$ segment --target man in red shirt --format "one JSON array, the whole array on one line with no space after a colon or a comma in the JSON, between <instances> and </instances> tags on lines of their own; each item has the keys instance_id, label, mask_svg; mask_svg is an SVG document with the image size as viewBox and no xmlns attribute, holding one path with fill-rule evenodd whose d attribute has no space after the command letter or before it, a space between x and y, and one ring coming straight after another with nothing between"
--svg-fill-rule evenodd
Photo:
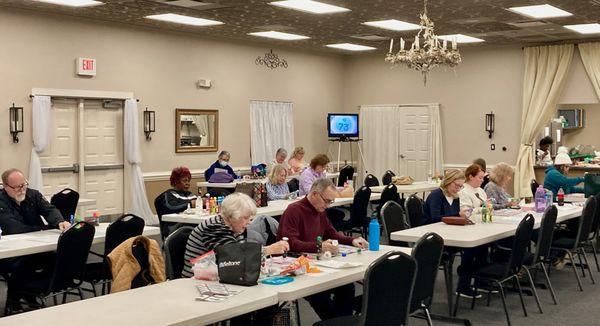
<instances>
[{"instance_id":1,"label":"man in red shirt","mask_svg":"<svg viewBox=\"0 0 600 326\"><path fill-rule=\"evenodd\" d=\"M367 245L366 240L361 237L353 238L336 231L327 217L326 210L337 196L337 191L330 179L318 179L313 184L307 196L299 201L288 206L280 220L277 237L278 241L287 236L291 252L317 253L317 236L321 236L323 240L322 245L322 252L329 251L333 254L337 254L339 248L331 242L336 239L340 244L352 245L364 249ZM322 320L329 319L345 315L351 315L354 307L354 284L349 284L337 288L306 297L307 300ZM333 293L333 301L331 297Z\"/></svg>"}]
</instances>

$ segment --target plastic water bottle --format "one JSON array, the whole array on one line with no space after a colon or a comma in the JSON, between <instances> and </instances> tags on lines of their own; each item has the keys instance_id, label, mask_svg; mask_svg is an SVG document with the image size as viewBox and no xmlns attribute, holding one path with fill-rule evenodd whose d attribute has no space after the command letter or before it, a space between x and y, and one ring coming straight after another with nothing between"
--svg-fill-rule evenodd
<instances>
[{"instance_id":1,"label":"plastic water bottle","mask_svg":"<svg viewBox=\"0 0 600 326\"><path fill-rule=\"evenodd\" d=\"M554 197L553 197L554 195L552 191L548 190L546 190L547 195L546 200L546 208L552 206Z\"/></svg>"},{"instance_id":2,"label":"plastic water bottle","mask_svg":"<svg viewBox=\"0 0 600 326\"><path fill-rule=\"evenodd\" d=\"M75 221L74 215L72 214L71 213L69 221L71 225L73 225Z\"/></svg>"},{"instance_id":3,"label":"plastic water bottle","mask_svg":"<svg viewBox=\"0 0 600 326\"><path fill-rule=\"evenodd\" d=\"M535 194L535 211L539 213L545 212L544 211L546 207L546 198L547 194L545 189L540 185L536 191Z\"/></svg>"},{"instance_id":4,"label":"plastic water bottle","mask_svg":"<svg viewBox=\"0 0 600 326\"><path fill-rule=\"evenodd\" d=\"M557 191L557 196L558 206L564 206L564 196L565 196L564 192L562 188L559 188L558 193Z\"/></svg>"},{"instance_id":5,"label":"plastic water bottle","mask_svg":"<svg viewBox=\"0 0 600 326\"><path fill-rule=\"evenodd\" d=\"M370 223L369 226L369 250L374 251L378 251L379 249L380 235L380 226L378 222L377 218L373 218Z\"/></svg>"},{"instance_id":6,"label":"plastic water bottle","mask_svg":"<svg viewBox=\"0 0 600 326\"><path fill-rule=\"evenodd\" d=\"M318 260L321 259L322 249L322 238L321 236L317 236L316 238L317 252L317 258Z\"/></svg>"}]
</instances>

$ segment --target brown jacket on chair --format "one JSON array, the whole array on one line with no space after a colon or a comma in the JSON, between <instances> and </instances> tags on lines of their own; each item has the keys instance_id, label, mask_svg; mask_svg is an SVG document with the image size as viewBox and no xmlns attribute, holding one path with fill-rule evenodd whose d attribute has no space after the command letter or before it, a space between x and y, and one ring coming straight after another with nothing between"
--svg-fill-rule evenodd
<instances>
[{"instance_id":1,"label":"brown jacket on chair","mask_svg":"<svg viewBox=\"0 0 600 326\"><path fill-rule=\"evenodd\" d=\"M165 272L165 264L163 256L157 241L148 238L144 236L138 236L130 238L122 243L111 252L108 256L113 279L111 287L111 293L119 292L130 289L132 281L141 270L140 264L134 256L132 250L133 244L142 244L148 253L148 258L150 274L157 284L166 281Z\"/></svg>"}]
</instances>

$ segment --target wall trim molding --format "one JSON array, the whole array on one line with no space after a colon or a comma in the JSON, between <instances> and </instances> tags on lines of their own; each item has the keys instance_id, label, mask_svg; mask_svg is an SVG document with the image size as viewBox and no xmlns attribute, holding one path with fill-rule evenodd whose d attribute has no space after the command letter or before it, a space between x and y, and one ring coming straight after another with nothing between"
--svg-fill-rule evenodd
<instances>
[{"instance_id":1,"label":"wall trim molding","mask_svg":"<svg viewBox=\"0 0 600 326\"><path fill-rule=\"evenodd\" d=\"M152 172L144 172L143 177L145 182L154 181L167 181L170 179L171 171L156 171ZM204 178L205 169L196 169L194 170L190 170L191 174L192 174L192 178ZM250 167L234 167L233 169L236 173L242 173L242 174L250 172Z\"/></svg>"}]
</instances>

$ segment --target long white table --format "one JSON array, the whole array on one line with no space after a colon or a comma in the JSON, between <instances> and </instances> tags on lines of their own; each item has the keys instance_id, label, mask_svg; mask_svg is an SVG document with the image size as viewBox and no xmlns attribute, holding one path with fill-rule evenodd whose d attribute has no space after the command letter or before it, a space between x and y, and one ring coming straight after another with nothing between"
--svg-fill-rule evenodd
<instances>
[{"instance_id":1,"label":"long white table","mask_svg":"<svg viewBox=\"0 0 600 326\"><path fill-rule=\"evenodd\" d=\"M205 325L232 318L253 311L273 305L300 298L363 279L369 264L382 255L392 250L396 250L410 254L412 249L399 247L381 246L378 252L365 251L359 254L351 254L346 257L336 257L332 259L362 262L361 266L345 269L334 269L319 267L324 273L296 276L293 282L278 286L261 284L251 287L227 286L233 289L243 289L241 293L221 302L206 302L193 300L198 294L195 286L204 282L191 279L180 279L145 287L56 306L4 318L0 318L0 325L22 325L43 326L57 324L83 324L87 326L107 325Z\"/></svg>"},{"instance_id":2,"label":"long white table","mask_svg":"<svg viewBox=\"0 0 600 326\"><path fill-rule=\"evenodd\" d=\"M424 181L420 182L415 182L409 185L396 185L398 193L403 194L408 194L424 192L430 192L440 187L438 183ZM370 187L371 191L381 193L386 186L378 186Z\"/></svg>"},{"instance_id":3,"label":"long white table","mask_svg":"<svg viewBox=\"0 0 600 326\"><path fill-rule=\"evenodd\" d=\"M416 242L420 237L429 232L434 232L440 235L444 240L444 245L449 246L467 248L474 247L499 240L514 235L517 226L521 219L528 213L532 213L535 218L535 223L534 228L539 228L541 221L542 213L536 213L532 211L525 211L513 216L494 216L493 223L482 223L477 214L471 218L476 224L463 226L449 225L440 222L391 233L391 240L411 242ZM557 206L558 210L557 222L562 222L569 219L581 216L583 206L566 204L563 206Z\"/></svg>"},{"instance_id":4,"label":"long white table","mask_svg":"<svg viewBox=\"0 0 600 326\"><path fill-rule=\"evenodd\" d=\"M58 241L61 231L56 229L10 235L3 235L0 239L0 259L20 256L52 251L56 250ZM96 227L96 231L93 240L93 244L105 242L106 230L109 223L101 223ZM145 226L143 233L146 236L156 236L160 234L159 227Z\"/></svg>"},{"instance_id":5,"label":"long white table","mask_svg":"<svg viewBox=\"0 0 600 326\"><path fill-rule=\"evenodd\" d=\"M209 214L194 210L197 213L191 214L182 213L172 214L166 214L162 216L162 220L166 222L170 222L192 224L197 224L216 215L217 214ZM286 208L292 203L298 200L279 200L269 201L267 207L258 207L256 216L260 215L275 216L282 215ZM334 207L348 205L352 204L354 198L350 197L345 198L336 198L334 202L329 207ZM382 194L378 193L372 193L370 199L372 201L380 199Z\"/></svg>"},{"instance_id":6,"label":"long white table","mask_svg":"<svg viewBox=\"0 0 600 326\"><path fill-rule=\"evenodd\" d=\"M205 181L197 182L196 185L199 188L203 187L220 188L227 188L231 189L235 188L238 183L245 183L243 182L252 183L258 182L265 183L269 180L266 178L262 178L260 179L237 179L231 182L227 183L212 183ZM326 178L335 178L339 177L339 171L334 173L326 173ZM299 178L299 174L287 175L286 179L288 181L295 178Z\"/></svg>"}]
</instances>

